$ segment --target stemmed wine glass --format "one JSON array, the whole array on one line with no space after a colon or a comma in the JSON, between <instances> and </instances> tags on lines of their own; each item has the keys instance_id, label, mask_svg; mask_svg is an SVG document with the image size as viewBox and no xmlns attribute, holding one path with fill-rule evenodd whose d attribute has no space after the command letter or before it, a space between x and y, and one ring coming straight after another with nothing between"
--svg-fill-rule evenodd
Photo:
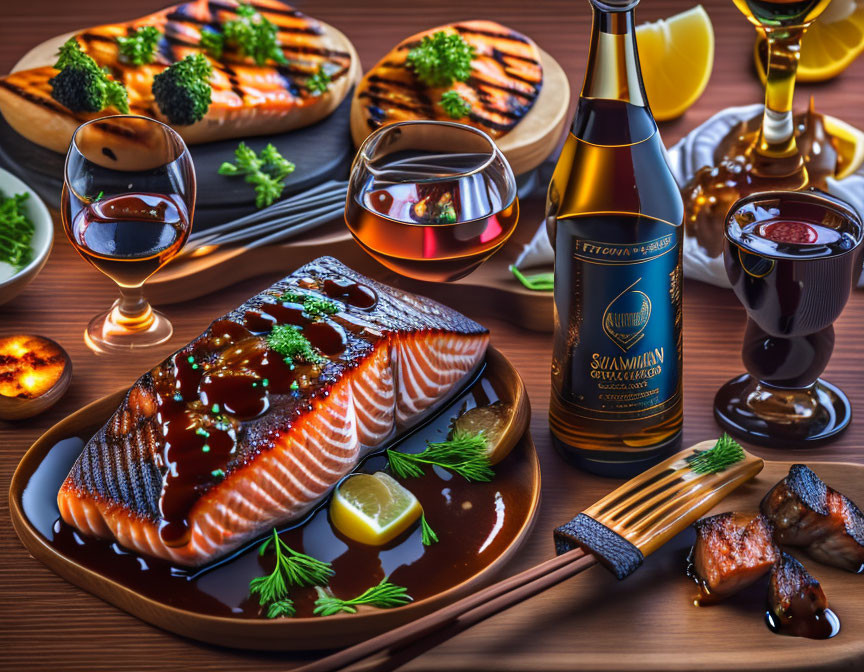
<instances>
[{"instance_id":1,"label":"stemmed wine glass","mask_svg":"<svg viewBox=\"0 0 864 672\"><path fill-rule=\"evenodd\" d=\"M163 123L141 116L122 115L104 117L84 123L74 133L66 158L61 207L61 214L65 232L76 251L93 266L116 282L121 296L108 311L95 317L85 329L85 340L91 349L101 352L147 347L166 342L174 332L167 317L152 309L144 297L142 288L146 280L177 254L184 245L191 229L196 192L196 181L193 163L185 144L177 133Z\"/></svg>"},{"instance_id":2,"label":"stemmed wine glass","mask_svg":"<svg viewBox=\"0 0 864 672\"><path fill-rule=\"evenodd\" d=\"M370 135L362 145L352 165L345 214L347 226L361 247L384 266L402 275L426 281L452 281L468 275L503 246L517 225L519 210L515 178L506 159L489 136L478 129L453 122L412 121L388 124Z\"/></svg>"}]
</instances>

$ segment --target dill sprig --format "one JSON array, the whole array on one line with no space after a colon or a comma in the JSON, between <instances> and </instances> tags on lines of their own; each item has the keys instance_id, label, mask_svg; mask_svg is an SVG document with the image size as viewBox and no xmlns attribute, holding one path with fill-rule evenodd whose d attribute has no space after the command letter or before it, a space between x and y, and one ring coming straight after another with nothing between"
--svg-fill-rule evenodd
<instances>
[{"instance_id":1,"label":"dill sprig","mask_svg":"<svg viewBox=\"0 0 864 672\"><path fill-rule=\"evenodd\" d=\"M304 295L291 291L287 291L278 297L278 301L289 303L299 304L303 306L303 310L309 315L318 317L335 314L340 311L340 306L336 302L319 296L311 295Z\"/></svg>"},{"instance_id":2,"label":"dill sprig","mask_svg":"<svg viewBox=\"0 0 864 672\"><path fill-rule=\"evenodd\" d=\"M331 565L293 550L279 538L278 532L274 527L272 536L263 542L259 550L259 555L263 556L272 545L276 558L276 564L270 575L253 578L249 585L250 594L259 596L259 603L262 607L268 605L267 618L293 616L295 611L293 601L288 598L289 587L307 587L327 583L334 572Z\"/></svg>"},{"instance_id":3,"label":"dill sprig","mask_svg":"<svg viewBox=\"0 0 864 672\"><path fill-rule=\"evenodd\" d=\"M341 612L348 613L357 613L357 606L367 605L379 608L391 608L401 606L412 601L405 588L391 583L384 579L379 584L368 589L358 596L347 600L341 599L334 596L320 587L316 587L318 598L315 603L313 613L322 616L330 616Z\"/></svg>"},{"instance_id":4,"label":"dill sprig","mask_svg":"<svg viewBox=\"0 0 864 672\"><path fill-rule=\"evenodd\" d=\"M27 215L24 204L30 195L26 192L5 197L0 192L0 260L11 265L17 272L29 264L33 257L32 240L35 231L35 227Z\"/></svg>"},{"instance_id":5,"label":"dill sprig","mask_svg":"<svg viewBox=\"0 0 864 672\"><path fill-rule=\"evenodd\" d=\"M457 119L465 117L471 112L471 106L468 100L455 90L451 89L443 93L439 101L441 106L447 115L452 118Z\"/></svg>"},{"instance_id":6,"label":"dill sprig","mask_svg":"<svg viewBox=\"0 0 864 672\"><path fill-rule=\"evenodd\" d=\"M295 325L275 325L267 338L269 347L283 356L288 365L293 365L296 360L302 360L311 364L320 364L324 362L324 358L315 350L309 341Z\"/></svg>"},{"instance_id":7,"label":"dill sprig","mask_svg":"<svg viewBox=\"0 0 864 672\"><path fill-rule=\"evenodd\" d=\"M129 35L116 38L120 55L125 62L139 66L153 62L157 45L162 35L160 31L154 26L142 26Z\"/></svg>"},{"instance_id":8,"label":"dill sprig","mask_svg":"<svg viewBox=\"0 0 864 672\"><path fill-rule=\"evenodd\" d=\"M448 440L440 442L427 442L426 450L414 454L401 452L391 449L387 451L390 469L399 477L404 478L421 477L424 473L424 464L438 466L453 472L470 481L489 482L494 476L487 453L487 441L483 433L469 434L456 431Z\"/></svg>"},{"instance_id":9,"label":"dill sprig","mask_svg":"<svg viewBox=\"0 0 864 672\"><path fill-rule=\"evenodd\" d=\"M439 538L429 524L427 520L424 512L421 516L421 541L424 546L429 546L439 541Z\"/></svg>"},{"instance_id":10,"label":"dill sprig","mask_svg":"<svg viewBox=\"0 0 864 672\"><path fill-rule=\"evenodd\" d=\"M721 471L745 458L745 454L741 446L725 432L711 449L699 452L689 460L689 469L698 474L713 474Z\"/></svg>"}]
</instances>

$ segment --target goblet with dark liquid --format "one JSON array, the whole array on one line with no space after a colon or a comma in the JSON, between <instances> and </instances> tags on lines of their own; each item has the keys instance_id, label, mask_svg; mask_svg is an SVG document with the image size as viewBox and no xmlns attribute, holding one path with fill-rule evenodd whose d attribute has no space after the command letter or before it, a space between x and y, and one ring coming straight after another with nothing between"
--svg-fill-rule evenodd
<instances>
[{"instance_id":1,"label":"goblet with dark liquid","mask_svg":"<svg viewBox=\"0 0 864 672\"><path fill-rule=\"evenodd\" d=\"M386 125L369 136L359 150L352 167L345 213L347 226L361 247L384 266L402 275L428 281L452 281L467 275L500 249L515 229L519 212L515 179L507 161L490 137L481 131L465 125L450 122L412 121Z\"/></svg>"},{"instance_id":2,"label":"goblet with dark liquid","mask_svg":"<svg viewBox=\"0 0 864 672\"><path fill-rule=\"evenodd\" d=\"M841 201L817 192L770 192L748 196L735 204L726 219L724 261L732 287L748 314L742 357L748 373L730 380L717 393L714 404L715 417L722 426L754 443L784 447L813 446L836 437L850 424L851 406L843 391L819 377L828 363L834 346L834 323L847 303L853 283L861 273L862 222L852 209Z\"/></svg>"},{"instance_id":3,"label":"goblet with dark liquid","mask_svg":"<svg viewBox=\"0 0 864 672\"><path fill-rule=\"evenodd\" d=\"M61 207L61 215L66 234L78 253L93 266L116 282L120 290L120 297L109 310L93 319L85 329L85 340L91 349L100 352L146 347L166 342L174 331L167 318L151 308L143 295L144 282L181 250L191 230L196 191L194 167L185 143L171 128L155 120L137 116L110 116L87 122L76 130L67 153Z\"/></svg>"}]
</instances>

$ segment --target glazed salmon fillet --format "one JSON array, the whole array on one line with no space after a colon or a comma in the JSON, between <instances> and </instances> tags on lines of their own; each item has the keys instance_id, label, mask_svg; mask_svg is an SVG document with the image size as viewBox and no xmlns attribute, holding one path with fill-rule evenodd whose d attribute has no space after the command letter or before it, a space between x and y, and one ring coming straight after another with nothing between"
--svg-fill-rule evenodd
<instances>
[{"instance_id":1,"label":"glazed salmon fillet","mask_svg":"<svg viewBox=\"0 0 864 672\"><path fill-rule=\"evenodd\" d=\"M278 27L278 39L288 64L267 63L261 66L228 46L219 60L207 55L213 67L211 104L204 118L195 124L174 127L189 144L230 138L281 133L314 123L330 114L344 98L356 80L359 67L353 47L341 33L276 0L253 0L249 3L264 17ZM175 5L131 22L98 26L76 33L75 37L83 51L126 86L131 113L166 120L155 103L151 90L154 77L170 65L191 54L204 53L199 45L202 32L236 18L237 1L232 0L202 0ZM0 110L12 127L31 141L59 152L65 152L75 128L83 122L118 112L111 107L96 113L72 112L52 98L50 81L59 71L47 66L14 72L0 79ZM138 66L129 65L121 59L116 38L125 36L144 26L154 26L162 33L153 63ZM305 85L320 68L331 78L327 91L321 94L310 92Z\"/></svg>"},{"instance_id":2,"label":"glazed salmon fillet","mask_svg":"<svg viewBox=\"0 0 864 672\"><path fill-rule=\"evenodd\" d=\"M142 376L126 395L118 410L87 444L57 494L61 518L84 534L116 539L124 547L187 567L210 563L274 527L303 518L368 452L386 445L452 398L481 366L488 343L488 331L464 316L431 300L404 293L361 276L334 259L325 257L310 263L215 322L202 335ZM285 342L298 347L286 352Z\"/></svg>"},{"instance_id":3,"label":"glazed salmon fillet","mask_svg":"<svg viewBox=\"0 0 864 672\"><path fill-rule=\"evenodd\" d=\"M352 117L352 133L356 144L380 126L397 121L430 119L465 123L481 129L496 139L511 131L532 107L540 92L544 80L538 47L529 38L496 22L476 20L456 23L427 30L405 39L365 75L354 94ZM422 84L407 63L408 53L426 37L441 31L458 34L476 50L470 77L464 82L454 82L450 87L430 88ZM437 102L448 88L457 91L470 105L472 111L464 118L453 120ZM360 126L354 126L354 117L363 120Z\"/></svg>"}]
</instances>

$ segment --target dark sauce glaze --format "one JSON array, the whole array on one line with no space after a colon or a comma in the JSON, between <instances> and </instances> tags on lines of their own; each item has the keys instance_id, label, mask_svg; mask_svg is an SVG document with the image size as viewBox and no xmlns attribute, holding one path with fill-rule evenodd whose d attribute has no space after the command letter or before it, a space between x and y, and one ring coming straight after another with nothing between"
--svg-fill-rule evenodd
<instances>
[{"instance_id":1,"label":"dark sauce glaze","mask_svg":"<svg viewBox=\"0 0 864 672\"><path fill-rule=\"evenodd\" d=\"M385 577L406 588L415 601L437 594L469 578L500 555L524 523L530 508L532 488L529 455L519 447L495 467L496 476L490 483L469 483L436 468L420 478L401 481L417 496L440 542L424 548L417 525L384 547L369 547L344 537L330 526L326 501L307 518L282 531L281 537L290 547L333 564L335 573L329 585L338 597L351 598ZM259 539L218 564L195 570L181 569L161 560L135 554L109 540L85 537L60 519L54 495L85 443L80 437L61 440L50 450L24 489L23 506L26 517L55 549L71 560L155 600L190 611L225 617L262 618L258 600L249 596L249 580L272 572L274 562L273 554L258 555ZM397 444L403 450L414 452L424 449L425 441L444 439L453 420L467 409L497 401L498 395L491 380L481 375L439 415ZM316 594L311 588L291 591L300 617L311 617ZM366 459L357 470L369 473L383 469L387 461L377 454Z\"/></svg>"},{"instance_id":2,"label":"dark sauce glaze","mask_svg":"<svg viewBox=\"0 0 864 672\"><path fill-rule=\"evenodd\" d=\"M809 605L804 603L804 598L799 597L793 600L790 606L790 618L779 618L768 606L765 615L765 622L769 629L776 634L809 638L814 639L830 639L840 632L840 621L836 613L830 609L821 609L813 612ZM795 604L799 599L803 604Z\"/></svg>"},{"instance_id":3,"label":"dark sauce glaze","mask_svg":"<svg viewBox=\"0 0 864 672\"><path fill-rule=\"evenodd\" d=\"M160 535L165 544L178 546L187 543L190 531L187 519L193 505L209 489L223 480L237 458L238 436L242 423L261 417L271 408L271 395L295 395L319 375L326 363L289 362L268 347L266 336L276 325L290 325L298 328L317 352L330 360L339 357L347 347L346 329L336 320L338 315L317 316L306 313L303 305L274 297L254 310L246 311L241 325L230 320L220 320L212 326L209 336L174 355L167 374L158 368L154 374L158 419L164 438L163 463L169 469L163 481L159 507L161 515ZM320 293L367 310L375 306L377 298L373 290L363 285L325 280ZM306 284L306 290L316 290L318 286Z\"/></svg>"}]
</instances>

